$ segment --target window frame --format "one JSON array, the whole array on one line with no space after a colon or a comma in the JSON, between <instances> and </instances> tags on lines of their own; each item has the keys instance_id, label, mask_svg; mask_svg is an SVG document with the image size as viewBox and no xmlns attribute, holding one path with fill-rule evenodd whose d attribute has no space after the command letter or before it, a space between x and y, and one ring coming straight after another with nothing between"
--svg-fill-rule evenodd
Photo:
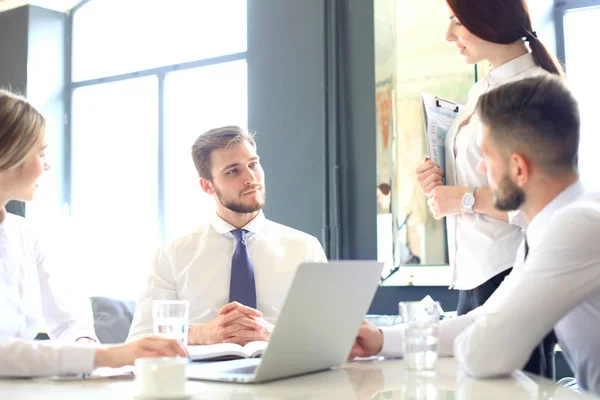
<instances>
[{"instance_id":1,"label":"window frame","mask_svg":"<svg viewBox=\"0 0 600 400\"><path fill-rule=\"evenodd\" d=\"M557 57L565 70L567 70L564 24L564 17L567 12L579 9L600 6L600 0L556 0L554 8L554 17L556 40L556 45Z\"/></svg>"}]
</instances>

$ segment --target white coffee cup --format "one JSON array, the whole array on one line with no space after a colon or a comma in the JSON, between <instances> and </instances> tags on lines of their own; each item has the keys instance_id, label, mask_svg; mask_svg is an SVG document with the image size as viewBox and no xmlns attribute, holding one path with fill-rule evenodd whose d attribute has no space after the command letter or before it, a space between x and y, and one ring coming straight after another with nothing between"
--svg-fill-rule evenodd
<instances>
[{"instance_id":1,"label":"white coffee cup","mask_svg":"<svg viewBox=\"0 0 600 400\"><path fill-rule=\"evenodd\" d=\"M139 384L139 390L137 396L143 398L181 398L186 396L186 378L185 369L188 362L188 358L170 357L163 357L161 358L140 358L135 361L137 380Z\"/></svg>"}]
</instances>

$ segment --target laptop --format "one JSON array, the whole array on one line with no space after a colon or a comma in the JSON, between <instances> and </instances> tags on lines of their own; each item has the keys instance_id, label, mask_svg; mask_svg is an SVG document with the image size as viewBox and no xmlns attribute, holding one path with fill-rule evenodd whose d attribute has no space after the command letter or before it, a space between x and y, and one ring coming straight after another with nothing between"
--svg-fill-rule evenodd
<instances>
[{"instance_id":1,"label":"laptop","mask_svg":"<svg viewBox=\"0 0 600 400\"><path fill-rule=\"evenodd\" d=\"M187 366L186 373L188 379L250 383L262 382L326 370L344 363L347 359L362 321L372 301L380 280L383 263L372 261L334 261L327 263L303 263L299 265L270 339L269 344L261 359L256 358L207 363L192 363Z\"/></svg>"}]
</instances>

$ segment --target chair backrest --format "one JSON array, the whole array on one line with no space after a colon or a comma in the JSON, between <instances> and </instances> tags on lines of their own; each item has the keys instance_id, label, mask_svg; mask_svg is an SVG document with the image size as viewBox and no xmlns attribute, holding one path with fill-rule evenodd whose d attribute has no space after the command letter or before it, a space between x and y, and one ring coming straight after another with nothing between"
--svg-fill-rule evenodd
<instances>
[{"instance_id":1,"label":"chair backrest","mask_svg":"<svg viewBox=\"0 0 600 400\"><path fill-rule=\"evenodd\" d=\"M90 297L94 319L94 326L96 334L101 342L106 344L115 343L123 343L127 338L135 309L135 301L120 300L106 297Z\"/></svg>"}]
</instances>

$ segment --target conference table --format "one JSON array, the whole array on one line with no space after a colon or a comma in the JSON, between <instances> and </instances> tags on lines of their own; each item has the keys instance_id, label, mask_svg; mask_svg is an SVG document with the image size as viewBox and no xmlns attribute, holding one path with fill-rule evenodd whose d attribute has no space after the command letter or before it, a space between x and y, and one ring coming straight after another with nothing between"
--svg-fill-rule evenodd
<instances>
[{"instance_id":1,"label":"conference table","mask_svg":"<svg viewBox=\"0 0 600 400\"><path fill-rule=\"evenodd\" d=\"M518 371L504 378L478 380L465 376L458 368L454 358L440 358L435 371L430 373L418 373L406 370L404 360L387 360L376 358L369 360L353 361L331 370L260 384L246 384L187 381L188 399L230 399L241 400L264 399L424 399L428 400L475 399L600 399L589 394L582 394L558 385L547 379L525 374ZM44 399L136 399L137 383L135 379L115 379L64 381L57 381L46 378L29 379L0 379L0 400L25 399L29 400Z\"/></svg>"}]
</instances>

